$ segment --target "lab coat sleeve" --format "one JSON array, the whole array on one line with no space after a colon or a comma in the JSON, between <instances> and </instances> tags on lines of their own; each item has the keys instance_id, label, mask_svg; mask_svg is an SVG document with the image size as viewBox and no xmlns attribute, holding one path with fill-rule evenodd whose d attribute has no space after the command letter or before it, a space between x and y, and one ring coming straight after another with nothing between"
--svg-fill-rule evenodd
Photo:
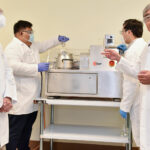
<instances>
[{"instance_id":1,"label":"lab coat sleeve","mask_svg":"<svg viewBox=\"0 0 150 150\"><path fill-rule=\"evenodd\" d=\"M42 53L48 50L49 49L54 47L60 44L60 41L59 43L58 38L50 40L49 40L42 42L37 42L33 43L33 45L32 46L39 50L39 53Z\"/></svg>"},{"instance_id":2,"label":"lab coat sleeve","mask_svg":"<svg viewBox=\"0 0 150 150\"><path fill-rule=\"evenodd\" d=\"M3 96L1 92L0 97L0 109L2 107L3 103ZM2 63L2 59L1 61L2 53L2 48L0 43L0 66ZM0 69L0 71L4 71L2 70ZM4 83L0 83L2 85ZM1 73L0 76L2 76ZM2 77L2 79L3 79L3 78Z\"/></svg>"},{"instance_id":3,"label":"lab coat sleeve","mask_svg":"<svg viewBox=\"0 0 150 150\"><path fill-rule=\"evenodd\" d=\"M121 58L119 62L118 64L117 62L116 69L118 70L129 76L137 79L137 76L140 70L140 62L138 59L134 64L130 62L126 59L122 57Z\"/></svg>"},{"instance_id":4,"label":"lab coat sleeve","mask_svg":"<svg viewBox=\"0 0 150 150\"><path fill-rule=\"evenodd\" d=\"M9 67L6 60L5 55L4 57L4 62L5 68L6 82L5 90L3 98L4 97L10 97L11 98L13 103L15 103L17 100L17 96L16 87L15 80L13 74L12 68Z\"/></svg>"},{"instance_id":5,"label":"lab coat sleeve","mask_svg":"<svg viewBox=\"0 0 150 150\"><path fill-rule=\"evenodd\" d=\"M7 58L8 62L10 66L13 70L14 75L20 76L33 77L37 77L38 75L38 64L31 64L23 62L22 62L21 58L22 60L22 54L20 57L19 54L16 52L15 54L15 49L6 49L5 52L5 54Z\"/></svg>"}]
</instances>

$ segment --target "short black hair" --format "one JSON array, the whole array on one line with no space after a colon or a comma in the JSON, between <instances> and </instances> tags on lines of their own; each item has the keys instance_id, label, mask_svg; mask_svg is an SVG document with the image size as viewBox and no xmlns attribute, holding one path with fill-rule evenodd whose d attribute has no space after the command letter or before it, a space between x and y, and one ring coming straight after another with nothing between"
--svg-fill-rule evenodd
<instances>
[{"instance_id":1,"label":"short black hair","mask_svg":"<svg viewBox=\"0 0 150 150\"><path fill-rule=\"evenodd\" d=\"M125 20L123 24L124 28L125 31L130 30L132 31L130 32L132 32L134 36L140 38L138 37L142 37L143 33L143 23L141 21L134 19L127 19L129 20Z\"/></svg>"},{"instance_id":2,"label":"short black hair","mask_svg":"<svg viewBox=\"0 0 150 150\"><path fill-rule=\"evenodd\" d=\"M21 30L21 29L30 28L32 27L32 23L27 21L21 20L20 20L14 24L14 34L15 34Z\"/></svg>"}]
</instances>

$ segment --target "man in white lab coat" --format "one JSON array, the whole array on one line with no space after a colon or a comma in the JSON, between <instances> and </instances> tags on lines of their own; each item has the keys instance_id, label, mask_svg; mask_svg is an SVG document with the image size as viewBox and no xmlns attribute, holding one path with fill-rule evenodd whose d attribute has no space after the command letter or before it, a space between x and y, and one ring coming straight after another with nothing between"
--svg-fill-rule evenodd
<instances>
[{"instance_id":1,"label":"man in white lab coat","mask_svg":"<svg viewBox=\"0 0 150 150\"><path fill-rule=\"evenodd\" d=\"M12 101L16 101L16 96L17 98L16 92L16 88L15 81L13 75L12 69L7 65L7 62L4 56L1 45L0 46L0 149L6 144L8 143L8 130L9 132L8 125L8 113L7 113L12 107ZM5 16L4 18L1 8L0 11L0 28L4 26L5 24Z\"/></svg>"},{"instance_id":2,"label":"man in white lab coat","mask_svg":"<svg viewBox=\"0 0 150 150\"><path fill-rule=\"evenodd\" d=\"M59 36L55 39L51 40L48 40L44 42L34 42L33 34L32 25L30 22L22 20L21 20L14 24L14 33L15 37L13 39L8 45L5 50L5 54L11 67L12 67L16 82L17 88L17 94L18 102L9 113L9 130L10 128L9 135L9 142L6 146L7 150L16 150L17 147L18 149L19 150L28 150L30 149L28 145L29 145L30 135L31 137L32 126L35 120L37 115L38 105L33 103L33 100L40 96L41 85L41 81L40 72L45 71L47 71L49 67L49 63L40 63L40 58L39 53L42 53L55 46L61 43L61 42L65 42L69 40L70 39L64 36Z\"/></svg>"},{"instance_id":3,"label":"man in white lab coat","mask_svg":"<svg viewBox=\"0 0 150 150\"><path fill-rule=\"evenodd\" d=\"M138 77L139 81L142 83L141 86L141 102L142 100L141 109L141 114L140 118L141 122L140 131L141 136L140 143L141 141L140 150L149 150L150 148L150 122L149 118L150 108L150 74L150 43L149 41L148 46L145 50L142 57L141 56L140 66L140 70L143 70L139 72ZM150 4L149 4L144 8L143 13L143 15L144 21L146 25L149 32L150 32Z\"/></svg>"},{"instance_id":4,"label":"man in white lab coat","mask_svg":"<svg viewBox=\"0 0 150 150\"><path fill-rule=\"evenodd\" d=\"M105 50L106 53L105 54L108 58L113 59L111 53L109 52L113 52L122 58L119 61L117 58L118 63L116 66L116 68L124 73L123 76L124 77L123 84L123 96L120 107L120 113L123 118L126 118L127 116L127 112L131 113L130 114L132 126L133 136L137 146L140 146L140 106L139 89L139 85L140 85L138 80L131 77L125 74L120 64L121 64L121 60L124 59L128 60L132 65L136 65L138 60L139 60L144 50L147 45L145 41L141 38L142 36L143 30L143 26L142 22L139 21L134 19L129 19L124 22L122 32L123 37L128 47L127 51L125 51L124 58L123 58L117 53L112 50Z\"/></svg>"},{"instance_id":5,"label":"man in white lab coat","mask_svg":"<svg viewBox=\"0 0 150 150\"><path fill-rule=\"evenodd\" d=\"M141 84L140 87L140 99L141 103L140 110L140 150L149 150L150 148L150 123L149 119L150 107L150 99L149 101L150 95L150 43L148 43L148 45L144 50L139 60L138 59L135 65L124 59L117 54L113 51L110 51L106 50L107 56L108 57L115 60L118 60L119 63L118 63L124 72L125 73L130 76L135 78L139 77L138 78ZM150 4L149 4L144 8L143 13L143 15L144 21L146 25L149 32L150 32ZM140 71L141 70L143 71Z\"/></svg>"}]
</instances>

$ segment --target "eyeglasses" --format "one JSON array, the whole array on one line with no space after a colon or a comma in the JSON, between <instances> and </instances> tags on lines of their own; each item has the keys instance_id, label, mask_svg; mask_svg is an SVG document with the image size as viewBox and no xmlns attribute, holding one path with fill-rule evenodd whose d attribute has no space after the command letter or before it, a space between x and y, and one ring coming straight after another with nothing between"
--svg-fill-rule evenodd
<instances>
[{"instance_id":1,"label":"eyeglasses","mask_svg":"<svg viewBox=\"0 0 150 150\"><path fill-rule=\"evenodd\" d=\"M25 32L29 34L33 34L35 32L32 30L26 30L28 31L23 31L21 32Z\"/></svg>"},{"instance_id":2,"label":"eyeglasses","mask_svg":"<svg viewBox=\"0 0 150 150\"><path fill-rule=\"evenodd\" d=\"M144 16L143 21L145 22L150 21L150 14L148 14Z\"/></svg>"},{"instance_id":3,"label":"eyeglasses","mask_svg":"<svg viewBox=\"0 0 150 150\"><path fill-rule=\"evenodd\" d=\"M121 30L120 33L121 34L127 31L124 30Z\"/></svg>"},{"instance_id":4,"label":"eyeglasses","mask_svg":"<svg viewBox=\"0 0 150 150\"><path fill-rule=\"evenodd\" d=\"M128 29L124 29L120 31L120 34L124 33L128 31Z\"/></svg>"}]
</instances>

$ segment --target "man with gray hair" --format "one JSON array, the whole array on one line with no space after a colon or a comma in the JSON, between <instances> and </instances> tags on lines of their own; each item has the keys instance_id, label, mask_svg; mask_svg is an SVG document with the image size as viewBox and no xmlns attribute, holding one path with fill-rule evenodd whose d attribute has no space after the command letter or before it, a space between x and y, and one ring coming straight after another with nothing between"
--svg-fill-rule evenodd
<instances>
[{"instance_id":1,"label":"man with gray hair","mask_svg":"<svg viewBox=\"0 0 150 150\"><path fill-rule=\"evenodd\" d=\"M144 53L142 58L141 61L141 65L140 67L142 71L139 72L138 77L139 80L141 84L141 108L140 125L140 136L141 134L140 143L140 149L143 150L149 150L150 148L150 123L149 119L150 107L150 99L149 101L150 93L150 43L148 43L148 47L145 49L145 53ZM150 32L150 4L149 4L144 8L143 13L143 18L149 32Z\"/></svg>"},{"instance_id":2,"label":"man with gray hair","mask_svg":"<svg viewBox=\"0 0 150 150\"><path fill-rule=\"evenodd\" d=\"M143 18L148 30L150 29L148 27L147 24L148 26L147 22L149 21L150 17L150 4L149 4L144 8L143 13Z\"/></svg>"},{"instance_id":3,"label":"man with gray hair","mask_svg":"<svg viewBox=\"0 0 150 150\"><path fill-rule=\"evenodd\" d=\"M122 117L126 119L127 117L127 113L131 114L130 115L130 118L131 120L133 137L137 146L140 146L140 105L139 90L140 90L139 86L140 84L137 78L135 79L126 74L126 71L124 71L124 67L122 67L122 63L124 66L126 63L126 61L135 66L137 65L137 61L141 59L140 58L144 51L147 44L142 37L143 31L143 24L141 21L134 19L127 19L129 20L125 20L123 24L121 33L126 44L128 44L127 50L125 51L124 56L125 57L121 57L121 55L115 51L110 49L105 49L105 51L104 55L112 60L114 60L113 59L117 61L116 68L119 71L123 73L123 80L122 84L123 90L123 94L122 99L120 105L120 113ZM110 54L110 57L106 54ZM113 58L112 56L114 55L115 57ZM118 55L118 60L117 58Z\"/></svg>"}]
</instances>

